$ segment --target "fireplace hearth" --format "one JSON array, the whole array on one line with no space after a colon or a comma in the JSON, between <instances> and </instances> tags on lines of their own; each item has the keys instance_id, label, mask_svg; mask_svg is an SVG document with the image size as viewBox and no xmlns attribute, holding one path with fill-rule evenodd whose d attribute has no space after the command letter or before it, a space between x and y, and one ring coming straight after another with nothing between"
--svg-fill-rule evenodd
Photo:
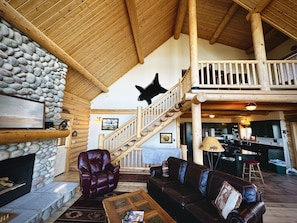
<instances>
[{"instance_id":1,"label":"fireplace hearth","mask_svg":"<svg viewBox=\"0 0 297 223\"><path fill-rule=\"evenodd\" d=\"M0 179L2 179L2 182L6 182L7 184L3 183L0 187L0 207L30 192L32 183L33 167L34 166L35 154L29 154L29 155L8 159L0 162Z\"/></svg>"}]
</instances>

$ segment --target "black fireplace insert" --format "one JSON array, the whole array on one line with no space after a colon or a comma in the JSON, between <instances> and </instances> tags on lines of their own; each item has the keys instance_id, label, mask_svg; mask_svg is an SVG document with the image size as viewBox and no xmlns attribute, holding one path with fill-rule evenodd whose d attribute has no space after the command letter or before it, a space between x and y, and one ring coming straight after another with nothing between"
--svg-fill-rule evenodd
<instances>
[{"instance_id":1,"label":"black fireplace insert","mask_svg":"<svg viewBox=\"0 0 297 223\"><path fill-rule=\"evenodd\" d=\"M12 201L25 194L30 192L32 183L33 168L34 166L35 154L29 154L29 155L8 159L0 162L0 207Z\"/></svg>"}]
</instances>

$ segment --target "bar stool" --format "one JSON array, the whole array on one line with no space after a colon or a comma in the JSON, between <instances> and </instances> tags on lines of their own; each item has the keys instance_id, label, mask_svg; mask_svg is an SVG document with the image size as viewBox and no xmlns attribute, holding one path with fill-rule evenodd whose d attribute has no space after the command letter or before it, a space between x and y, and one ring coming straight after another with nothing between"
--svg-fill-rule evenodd
<instances>
[{"instance_id":1,"label":"bar stool","mask_svg":"<svg viewBox=\"0 0 297 223\"><path fill-rule=\"evenodd\" d=\"M251 182L252 178L261 178L263 184L264 184L264 180L260 169L260 163L258 161L252 160L244 160L243 163L242 178L244 179L246 174L247 175L248 175L249 182Z\"/></svg>"}]
</instances>

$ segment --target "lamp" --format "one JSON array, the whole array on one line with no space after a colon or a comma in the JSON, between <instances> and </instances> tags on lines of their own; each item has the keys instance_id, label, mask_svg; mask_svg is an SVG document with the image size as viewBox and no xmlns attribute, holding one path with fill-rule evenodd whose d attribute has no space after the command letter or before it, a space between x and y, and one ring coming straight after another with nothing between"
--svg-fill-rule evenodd
<instances>
[{"instance_id":1,"label":"lamp","mask_svg":"<svg viewBox=\"0 0 297 223\"><path fill-rule=\"evenodd\" d=\"M207 154L209 166L211 169L215 169L217 166L218 162L220 158L221 152L222 152L226 151L224 149L218 140L214 137L208 136L207 138L206 136L202 143L202 146L199 148L202 150L206 152L207 152ZM215 165L214 163L214 159L213 155L214 153L218 153L218 155Z\"/></svg>"},{"instance_id":2,"label":"lamp","mask_svg":"<svg viewBox=\"0 0 297 223\"><path fill-rule=\"evenodd\" d=\"M216 116L213 114L209 114L209 118L214 118Z\"/></svg>"},{"instance_id":3,"label":"lamp","mask_svg":"<svg viewBox=\"0 0 297 223\"><path fill-rule=\"evenodd\" d=\"M250 102L245 105L246 110L251 111L255 110L257 106L256 103L252 102Z\"/></svg>"},{"instance_id":4,"label":"lamp","mask_svg":"<svg viewBox=\"0 0 297 223\"><path fill-rule=\"evenodd\" d=\"M241 122L242 125L245 126L250 126L250 121L247 119L242 119Z\"/></svg>"}]
</instances>

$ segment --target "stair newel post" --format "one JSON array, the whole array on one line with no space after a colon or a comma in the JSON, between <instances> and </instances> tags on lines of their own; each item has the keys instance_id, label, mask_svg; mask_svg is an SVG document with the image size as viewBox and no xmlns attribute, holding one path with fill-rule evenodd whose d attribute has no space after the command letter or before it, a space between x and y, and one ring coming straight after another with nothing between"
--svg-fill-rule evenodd
<instances>
[{"instance_id":1,"label":"stair newel post","mask_svg":"<svg viewBox=\"0 0 297 223\"><path fill-rule=\"evenodd\" d=\"M137 139L141 138L142 122L142 107L140 106L137 107L136 124L136 137Z\"/></svg>"},{"instance_id":2,"label":"stair newel post","mask_svg":"<svg viewBox=\"0 0 297 223\"><path fill-rule=\"evenodd\" d=\"M179 94L179 99L181 100L183 97L182 81L182 78L179 78L178 88Z\"/></svg>"},{"instance_id":3,"label":"stair newel post","mask_svg":"<svg viewBox=\"0 0 297 223\"><path fill-rule=\"evenodd\" d=\"M104 134L99 134L98 137L98 148L100 149L104 149L104 139ZM109 149L110 148L105 148L105 149Z\"/></svg>"},{"instance_id":4,"label":"stair newel post","mask_svg":"<svg viewBox=\"0 0 297 223\"><path fill-rule=\"evenodd\" d=\"M188 149L187 151L187 145L181 145L182 155L182 159L187 160L187 153Z\"/></svg>"}]
</instances>

